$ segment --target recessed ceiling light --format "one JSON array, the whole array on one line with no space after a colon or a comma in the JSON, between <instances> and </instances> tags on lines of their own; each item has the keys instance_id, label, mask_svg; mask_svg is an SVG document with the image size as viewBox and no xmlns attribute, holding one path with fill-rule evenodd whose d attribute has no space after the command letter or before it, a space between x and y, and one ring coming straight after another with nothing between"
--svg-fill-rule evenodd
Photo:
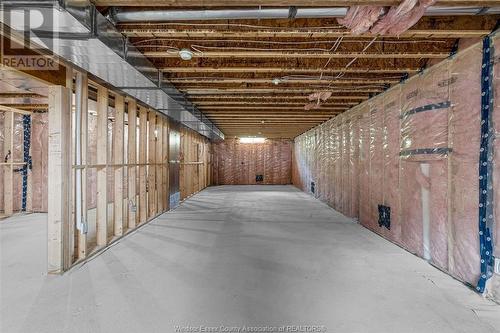
<instances>
[{"instance_id":1,"label":"recessed ceiling light","mask_svg":"<svg viewBox=\"0 0 500 333\"><path fill-rule=\"evenodd\" d=\"M182 49L179 51L179 55L182 60L187 60L185 61L191 60L193 56L193 52L191 50L187 49Z\"/></svg>"},{"instance_id":2,"label":"recessed ceiling light","mask_svg":"<svg viewBox=\"0 0 500 333\"><path fill-rule=\"evenodd\" d=\"M273 84L277 85L282 82L280 78L274 78L272 81Z\"/></svg>"}]
</instances>

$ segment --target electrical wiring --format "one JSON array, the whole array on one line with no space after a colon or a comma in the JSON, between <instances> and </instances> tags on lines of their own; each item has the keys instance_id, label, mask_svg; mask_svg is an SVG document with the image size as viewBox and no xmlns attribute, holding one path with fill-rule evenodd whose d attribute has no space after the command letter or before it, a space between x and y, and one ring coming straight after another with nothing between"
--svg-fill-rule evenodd
<instances>
[{"instance_id":1,"label":"electrical wiring","mask_svg":"<svg viewBox=\"0 0 500 333\"><path fill-rule=\"evenodd\" d=\"M299 41L288 41L254 40L226 39L211 39L199 40L187 39L165 38L152 38L133 42L132 45L139 47L146 47L139 44L154 42L159 42L163 41L176 42L185 42L208 43L217 43L221 42L236 43L259 44L289 45L325 44L335 43L337 40L321 40ZM413 44L430 43L434 44L441 43L449 43L449 41L443 40L432 40L432 42L424 39L422 40L403 40L375 41L375 43L386 44ZM359 43L366 42L366 40L352 40L344 40L343 43Z\"/></svg>"},{"instance_id":2,"label":"electrical wiring","mask_svg":"<svg viewBox=\"0 0 500 333\"><path fill-rule=\"evenodd\" d=\"M237 27L241 28L262 29L276 30L276 26L267 26L246 24L224 23L176 23L162 22L158 23L148 22L140 25L141 27L146 26L190 26L197 27L195 26L206 27L212 27L216 26L221 27ZM295 31L310 31L313 29L319 30L332 29L337 29L340 31L345 31L344 27L340 25L332 26L296 27L291 27L287 29L281 28L282 30ZM136 23L128 23L121 23L120 26L135 25L139 25ZM146 30L142 28L141 30Z\"/></svg>"},{"instance_id":3,"label":"electrical wiring","mask_svg":"<svg viewBox=\"0 0 500 333\"><path fill-rule=\"evenodd\" d=\"M286 75L288 76L283 76L279 78L284 83L288 82L292 82L295 80L322 80L326 81L331 80L337 78L334 76L325 76L324 75L322 79L321 76L307 75ZM220 80L222 81L226 79L238 79L245 80L246 78L231 77L223 76L191 76L187 77L180 77L177 79L198 80L202 81L205 80ZM374 78L372 77L344 77L343 80L351 80L354 82L361 80L380 79L379 77ZM400 79L400 76L393 75L391 76L385 76L381 79L392 79L396 80Z\"/></svg>"},{"instance_id":4,"label":"electrical wiring","mask_svg":"<svg viewBox=\"0 0 500 333\"><path fill-rule=\"evenodd\" d=\"M362 52L364 52L376 41L377 37L374 37L371 41L371 42L366 45L363 49ZM346 69L350 67L358 58L356 58L358 57L354 58L346 65L344 69ZM345 74L345 72L340 72L336 77L337 79L343 77Z\"/></svg>"}]
</instances>

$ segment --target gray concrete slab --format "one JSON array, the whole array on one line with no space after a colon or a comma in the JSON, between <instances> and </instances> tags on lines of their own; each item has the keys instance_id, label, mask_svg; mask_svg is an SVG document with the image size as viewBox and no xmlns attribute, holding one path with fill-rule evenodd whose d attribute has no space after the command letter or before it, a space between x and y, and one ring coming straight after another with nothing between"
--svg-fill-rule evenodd
<instances>
[{"instance_id":1,"label":"gray concrete slab","mask_svg":"<svg viewBox=\"0 0 500 333\"><path fill-rule=\"evenodd\" d=\"M293 325L321 325L331 332L498 332L500 325L500 306L484 299L462 284L418 258L385 240L309 196L290 186L223 186L206 189L188 200L176 210L163 215L85 264L61 276L46 276L45 271L46 215L40 214L14 217L0 223L1 332L176 332L176 326L211 327L255 327Z\"/></svg>"}]
</instances>

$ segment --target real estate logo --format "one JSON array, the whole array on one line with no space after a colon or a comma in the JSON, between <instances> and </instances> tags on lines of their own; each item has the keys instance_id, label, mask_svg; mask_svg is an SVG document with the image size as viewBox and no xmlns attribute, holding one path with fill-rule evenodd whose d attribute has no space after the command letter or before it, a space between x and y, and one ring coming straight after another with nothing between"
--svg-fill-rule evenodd
<instances>
[{"instance_id":1,"label":"real estate logo","mask_svg":"<svg viewBox=\"0 0 500 333\"><path fill-rule=\"evenodd\" d=\"M9 5L0 3L0 32L1 36L0 45L0 55L1 65L24 71L37 70L58 70L59 68L56 58L53 54L58 48L58 22L56 18L57 8L46 4L37 8L33 7L22 7L15 2L9 2Z\"/></svg>"}]
</instances>

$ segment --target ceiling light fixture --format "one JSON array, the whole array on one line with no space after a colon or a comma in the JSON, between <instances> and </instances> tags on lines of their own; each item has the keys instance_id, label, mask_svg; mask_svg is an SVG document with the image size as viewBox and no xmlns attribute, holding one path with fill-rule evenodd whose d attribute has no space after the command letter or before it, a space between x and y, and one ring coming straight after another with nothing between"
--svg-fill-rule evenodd
<instances>
[{"instance_id":1,"label":"ceiling light fixture","mask_svg":"<svg viewBox=\"0 0 500 333\"><path fill-rule=\"evenodd\" d=\"M193 52L191 50L187 49L182 49L179 51L179 55L181 59L186 61L191 60L193 56Z\"/></svg>"},{"instance_id":2,"label":"ceiling light fixture","mask_svg":"<svg viewBox=\"0 0 500 333\"><path fill-rule=\"evenodd\" d=\"M266 138L260 137L241 137L240 139L240 143L264 143L266 140Z\"/></svg>"},{"instance_id":3,"label":"ceiling light fixture","mask_svg":"<svg viewBox=\"0 0 500 333\"><path fill-rule=\"evenodd\" d=\"M272 81L273 84L277 85L281 83L283 81L279 78L274 78Z\"/></svg>"}]
</instances>

